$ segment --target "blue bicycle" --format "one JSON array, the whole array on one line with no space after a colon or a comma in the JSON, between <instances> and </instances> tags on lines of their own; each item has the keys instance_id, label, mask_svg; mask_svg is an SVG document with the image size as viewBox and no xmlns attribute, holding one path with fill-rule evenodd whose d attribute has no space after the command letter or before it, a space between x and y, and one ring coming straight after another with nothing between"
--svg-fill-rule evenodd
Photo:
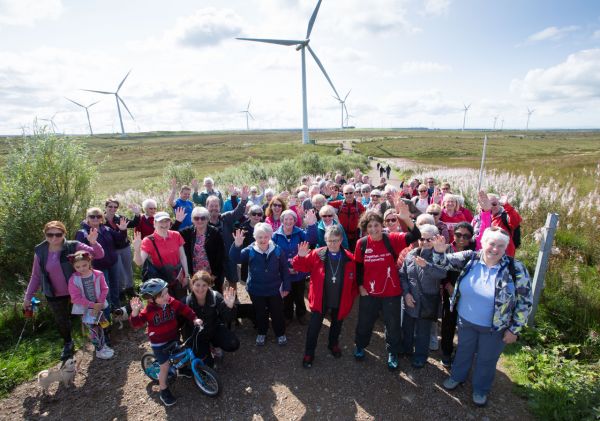
<instances>
[{"instance_id":1,"label":"blue bicycle","mask_svg":"<svg viewBox=\"0 0 600 421\"><path fill-rule=\"evenodd\" d=\"M170 384L176 380L178 370L189 365L192 371L195 383L204 394L210 397L217 397L222 389L222 385L216 372L205 364L203 360L195 356L192 347L189 343L192 338L196 338L197 334L201 331L201 327L196 326L191 336L182 344L175 342L167 348L171 365L169 370L168 381ZM160 370L160 365L156 362L153 352L143 354L141 361L142 369L147 376L157 383Z\"/></svg>"}]
</instances>

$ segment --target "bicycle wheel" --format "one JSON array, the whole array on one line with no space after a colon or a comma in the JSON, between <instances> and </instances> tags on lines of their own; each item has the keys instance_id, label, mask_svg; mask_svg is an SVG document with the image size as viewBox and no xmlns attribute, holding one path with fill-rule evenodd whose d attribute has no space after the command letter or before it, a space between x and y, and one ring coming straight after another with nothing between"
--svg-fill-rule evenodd
<instances>
[{"instance_id":1,"label":"bicycle wheel","mask_svg":"<svg viewBox=\"0 0 600 421\"><path fill-rule=\"evenodd\" d=\"M222 386L217 373L212 369L204 364L199 358L192 361L192 368L194 375L194 380L199 389L206 395L210 397L217 397L221 390Z\"/></svg>"},{"instance_id":2,"label":"bicycle wheel","mask_svg":"<svg viewBox=\"0 0 600 421\"><path fill-rule=\"evenodd\" d=\"M153 381L158 382L159 374L160 370L160 366L156 360L153 353L146 353L141 357L141 362L142 368L145 374ZM177 371L171 366L169 370L169 373L167 381L170 384L176 379L177 375Z\"/></svg>"}]
</instances>

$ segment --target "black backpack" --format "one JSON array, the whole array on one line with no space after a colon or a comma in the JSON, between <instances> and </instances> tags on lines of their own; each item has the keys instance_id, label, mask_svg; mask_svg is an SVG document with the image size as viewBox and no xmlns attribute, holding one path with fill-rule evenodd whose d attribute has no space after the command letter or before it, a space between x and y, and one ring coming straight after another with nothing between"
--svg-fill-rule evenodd
<instances>
[{"instance_id":1,"label":"black backpack","mask_svg":"<svg viewBox=\"0 0 600 421\"><path fill-rule=\"evenodd\" d=\"M500 216L503 223L505 227L506 227L510 234L515 248L519 248L521 244L521 226L519 225L513 230L511 230L508 219L508 215L507 215L506 211L503 211Z\"/></svg>"},{"instance_id":2,"label":"black backpack","mask_svg":"<svg viewBox=\"0 0 600 421\"><path fill-rule=\"evenodd\" d=\"M392 246L389 238L387 234L383 233L382 235L384 244L386 248L391 254L393 257L395 262L397 261L398 257L398 255ZM359 240L360 242L361 251L364 259L364 255L367 247L367 235Z\"/></svg>"}]
</instances>

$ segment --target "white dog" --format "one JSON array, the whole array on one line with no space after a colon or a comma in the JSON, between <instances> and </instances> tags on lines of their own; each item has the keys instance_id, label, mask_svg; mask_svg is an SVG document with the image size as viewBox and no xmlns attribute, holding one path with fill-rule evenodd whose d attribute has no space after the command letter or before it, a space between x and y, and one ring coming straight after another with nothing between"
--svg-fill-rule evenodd
<instances>
[{"instance_id":1,"label":"white dog","mask_svg":"<svg viewBox=\"0 0 600 421\"><path fill-rule=\"evenodd\" d=\"M38 383L43 390L44 394L55 381L61 382L65 386L70 386L74 385L74 378L77 371L77 365L75 360L71 358L66 361L59 369L43 370L37 375Z\"/></svg>"},{"instance_id":2,"label":"white dog","mask_svg":"<svg viewBox=\"0 0 600 421\"><path fill-rule=\"evenodd\" d=\"M131 310L129 304L125 305L127 306L123 306L119 308L118 308L112 312L112 319L113 323L118 323L119 325L118 329L122 329L123 327L123 322L127 321L129 317L129 314Z\"/></svg>"}]
</instances>

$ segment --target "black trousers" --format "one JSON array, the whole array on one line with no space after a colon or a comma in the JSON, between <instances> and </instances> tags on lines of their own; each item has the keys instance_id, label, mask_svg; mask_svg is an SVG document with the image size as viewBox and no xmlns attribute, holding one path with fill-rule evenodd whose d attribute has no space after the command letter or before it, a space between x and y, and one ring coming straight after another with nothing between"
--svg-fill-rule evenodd
<instances>
[{"instance_id":1,"label":"black trousers","mask_svg":"<svg viewBox=\"0 0 600 421\"><path fill-rule=\"evenodd\" d=\"M441 348L444 356L451 356L453 351L453 339L455 334L457 323L457 317L458 313L455 308L451 313L450 308L450 297L446 289L444 287L442 297L442 313L441 336Z\"/></svg>"},{"instance_id":2,"label":"black trousers","mask_svg":"<svg viewBox=\"0 0 600 421\"><path fill-rule=\"evenodd\" d=\"M271 296L257 296L250 293L250 297L255 311L257 329L259 335L266 335L269 327L269 315L271 318L274 332L277 337L281 336L285 334L285 326L283 308L283 300L279 292L277 295Z\"/></svg>"},{"instance_id":3,"label":"black trousers","mask_svg":"<svg viewBox=\"0 0 600 421\"><path fill-rule=\"evenodd\" d=\"M318 338L325 315L325 313L320 313L312 311L307 333L305 355L314 356ZM338 314L338 309L330 309L331 313L331 325L329 330L328 347L330 348L337 344L338 346L339 337L342 328L343 320L338 320L337 316Z\"/></svg>"},{"instance_id":4,"label":"black trousers","mask_svg":"<svg viewBox=\"0 0 600 421\"><path fill-rule=\"evenodd\" d=\"M359 310L355 336L356 347L365 348L369 345L374 325L381 311L383 312L384 323L385 327L385 336L386 348L388 353L399 354L401 339L401 325L400 321L401 305L401 296L377 298L369 295L359 297Z\"/></svg>"},{"instance_id":5,"label":"black trousers","mask_svg":"<svg viewBox=\"0 0 600 421\"><path fill-rule=\"evenodd\" d=\"M70 296L62 296L60 297L46 297L47 299L48 305L51 310L54 317L57 328L65 344L72 341L71 330L72 330Z\"/></svg>"},{"instance_id":6,"label":"black trousers","mask_svg":"<svg viewBox=\"0 0 600 421\"><path fill-rule=\"evenodd\" d=\"M239 340L236 335L227 328L224 324L220 323L212 333L210 336L199 334L193 345L193 350L196 356L204 360L205 363L212 367L214 363L212 355L210 351L210 346L221 348L224 352L234 352L239 348L240 344Z\"/></svg>"},{"instance_id":7,"label":"black trousers","mask_svg":"<svg viewBox=\"0 0 600 421\"><path fill-rule=\"evenodd\" d=\"M293 319L294 311L294 306L295 308L296 317L300 318L306 314L307 312L304 299L305 287L305 279L291 283L291 290L289 294L284 298L284 315L286 319L291 320Z\"/></svg>"}]
</instances>

